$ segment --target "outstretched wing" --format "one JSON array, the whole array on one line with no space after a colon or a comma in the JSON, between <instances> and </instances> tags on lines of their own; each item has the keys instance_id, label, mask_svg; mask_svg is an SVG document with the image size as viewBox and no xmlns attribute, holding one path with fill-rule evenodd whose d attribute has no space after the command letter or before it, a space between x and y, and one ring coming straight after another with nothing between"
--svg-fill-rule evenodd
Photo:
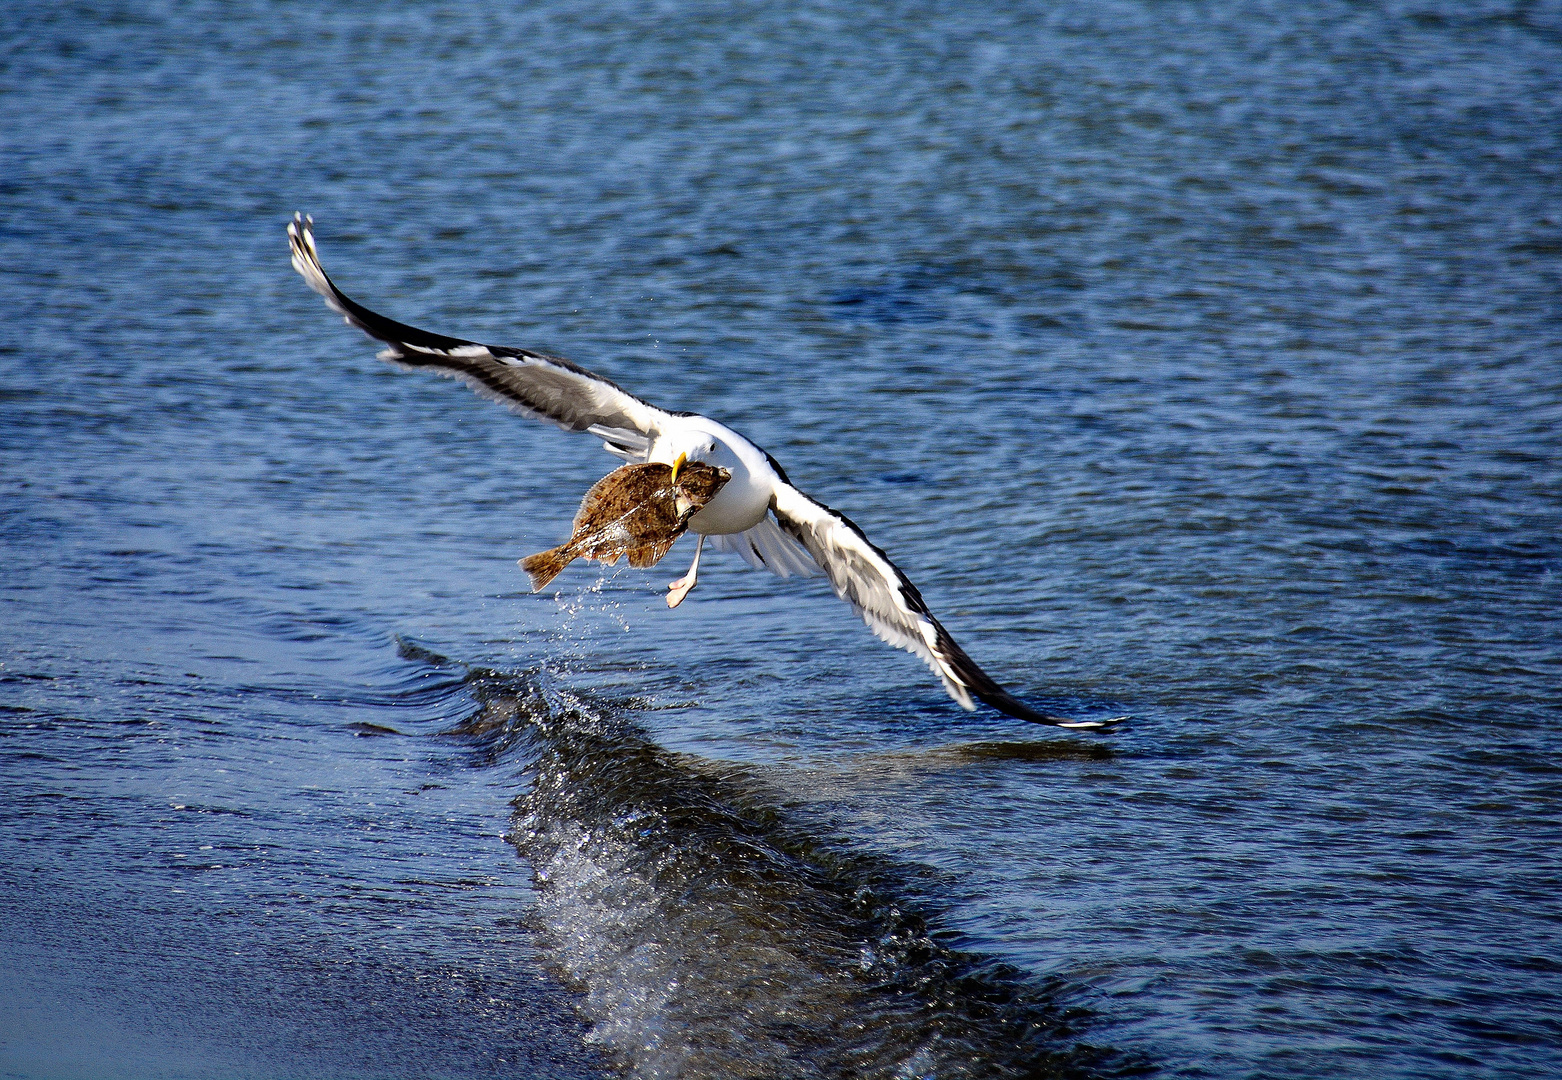
<instances>
[{"instance_id":1,"label":"outstretched wing","mask_svg":"<svg viewBox=\"0 0 1562 1080\"><path fill-rule=\"evenodd\" d=\"M547 419L568 430L590 432L604 439L606 449L627 460L644 461L652 441L672 416L568 360L518 348L486 345L422 331L374 313L342 293L323 270L316 248L311 219L296 215L288 227L293 266L344 320L387 346L379 358L410 368L427 368L462 381L480 393L523 414Z\"/></svg>"},{"instance_id":2,"label":"outstretched wing","mask_svg":"<svg viewBox=\"0 0 1562 1080\"><path fill-rule=\"evenodd\" d=\"M1078 721L1037 711L1004 690L972 661L931 613L918 590L900 569L848 518L818 502L784 481L777 481L771 508L781 529L798 541L826 574L837 595L851 603L878 637L923 659L943 683L949 694L967 710L974 709L973 697L1017 719L1069 728L1100 728L1111 721Z\"/></svg>"}]
</instances>

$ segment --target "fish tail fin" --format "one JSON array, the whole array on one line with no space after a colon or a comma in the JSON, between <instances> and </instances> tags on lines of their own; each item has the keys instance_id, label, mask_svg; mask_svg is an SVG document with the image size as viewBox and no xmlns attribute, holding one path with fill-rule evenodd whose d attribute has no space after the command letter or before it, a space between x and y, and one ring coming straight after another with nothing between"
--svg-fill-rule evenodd
<instances>
[{"instance_id":1,"label":"fish tail fin","mask_svg":"<svg viewBox=\"0 0 1562 1080\"><path fill-rule=\"evenodd\" d=\"M560 547L529 556L519 561L519 566L531 576L532 592L539 592L558 575L575 557L568 549L568 544Z\"/></svg>"}]
</instances>

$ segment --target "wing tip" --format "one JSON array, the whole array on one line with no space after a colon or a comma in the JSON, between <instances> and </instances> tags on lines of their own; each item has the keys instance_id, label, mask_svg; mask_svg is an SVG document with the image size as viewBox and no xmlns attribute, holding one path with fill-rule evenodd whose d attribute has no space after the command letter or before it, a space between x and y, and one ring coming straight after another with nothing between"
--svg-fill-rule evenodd
<instances>
[{"instance_id":1,"label":"wing tip","mask_svg":"<svg viewBox=\"0 0 1562 1080\"><path fill-rule=\"evenodd\" d=\"M993 683L991 689L972 687L975 696L988 705L1007 715L1027 722L1048 725L1070 730L1088 730L1101 731L1114 729L1117 725L1131 718L1129 714L1097 719L1081 719L1038 710Z\"/></svg>"},{"instance_id":2,"label":"wing tip","mask_svg":"<svg viewBox=\"0 0 1562 1080\"><path fill-rule=\"evenodd\" d=\"M1112 728L1116 725L1133 718L1130 714L1124 714L1097 720L1076 720L1072 721L1058 720L1052 721L1053 726L1075 730L1103 730Z\"/></svg>"},{"instance_id":3,"label":"wing tip","mask_svg":"<svg viewBox=\"0 0 1562 1080\"><path fill-rule=\"evenodd\" d=\"M332 307L345 315L338 301L338 292L324 270L319 258L313 228L313 216L296 212L287 227L291 254L291 264L311 289L326 299Z\"/></svg>"},{"instance_id":4,"label":"wing tip","mask_svg":"<svg viewBox=\"0 0 1562 1080\"><path fill-rule=\"evenodd\" d=\"M464 359L479 356L494 357L488 346L419 329L378 314L346 296L327 275L319 258L313 228L313 217L296 211L287 227L293 268L302 276L308 286L322 297L328 306L342 316L347 323L388 346L380 358L396 363L407 362L409 351L436 357Z\"/></svg>"}]
</instances>

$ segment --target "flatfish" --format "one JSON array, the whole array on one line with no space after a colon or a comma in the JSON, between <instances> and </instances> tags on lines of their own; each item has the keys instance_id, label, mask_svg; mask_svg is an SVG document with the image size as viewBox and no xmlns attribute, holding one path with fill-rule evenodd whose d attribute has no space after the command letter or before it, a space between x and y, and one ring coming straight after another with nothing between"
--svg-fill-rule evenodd
<instances>
[{"instance_id":1,"label":"flatfish","mask_svg":"<svg viewBox=\"0 0 1562 1080\"><path fill-rule=\"evenodd\" d=\"M533 592L540 591L577 557L612 565L625 555L632 567L643 568L656 564L686 530L689 518L705 506L731 477L727 470L696 462L684 463L675 476L672 466L656 463L625 465L602 478L585 495L573 523L573 535L564 545L521 559L519 565L531 576Z\"/></svg>"}]
</instances>

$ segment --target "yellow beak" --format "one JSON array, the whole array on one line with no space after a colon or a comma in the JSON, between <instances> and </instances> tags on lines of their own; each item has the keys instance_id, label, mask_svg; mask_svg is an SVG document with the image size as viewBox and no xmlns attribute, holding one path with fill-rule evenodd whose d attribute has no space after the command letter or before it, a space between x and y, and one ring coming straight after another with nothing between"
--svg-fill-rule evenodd
<instances>
[{"instance_id":1,"label":"yellow beak","mask_svg":"<svg viewBox=\"0 0 1562 1080\"><path fill-rule=\"evenodd\" d=\"M672 465L670 483L676 484L679 472L687 461L687 453L681 453Z\"/></svg>"}]
</instances>

